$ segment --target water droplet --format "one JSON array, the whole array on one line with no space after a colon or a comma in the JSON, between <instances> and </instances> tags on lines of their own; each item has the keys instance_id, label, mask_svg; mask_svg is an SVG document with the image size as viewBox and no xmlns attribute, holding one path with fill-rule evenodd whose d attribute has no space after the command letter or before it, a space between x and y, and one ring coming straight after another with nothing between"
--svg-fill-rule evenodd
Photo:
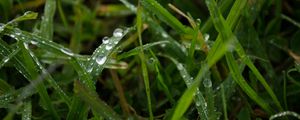
<instances>
[{"instance_id":1,"label":"water droplet","mask_svg":"<svg viewBox=\"0 0 300 120\"><path fill-rule=\"evenodd\" d=\"M9 58L7 57L3 60L3 64L9 61Z\"/></svg>"},{"instance_id":2,"label":"water droplet","mask_svg":"<svg viewBox=\"0 0 300 120\"><path fill-rule=\"evenodd\" d=\"M160 46L164 48L166 45L167 44L160 44Z\"/></svg>"},{"instance_id":3,"label":"water droplet","mask_svg":"<svg viewBox=\"0 0 300 120\"><path fill-rule=\"evenodd\" d=\"M15 35L12 34L11 37L14 38L15 38Z\"/></svg>"},{"instance_id":4,"label":"water droplet","mask_svg":"<svg viewBox=\"0 0 300 120\"><path fill-rule=\"evenodd\" d=\"M118 41L114 41L114 44L118 44Z\"/></svg>"},{"instance_id":5,"label":"water droplet","mask_svg":"<svg viewBox=\"0 0 300 120\"><path fill-rule=\"evenodd\" d=\"M17 32L16 35L20 36L22 34L19 32Z\"/></svg>"},{"instance_id":6,"label":"water droplet","mask_svg":"<svg viewBox=\"0 0 300 120\"><path fill-rule=\"evenodd\" d=\"M155 62L155 59L151 57L151 58L147 61L151 64Z\"/></svg>"},{"instance_id":7,"label":"water droplet","mask_svg":"<svg viewBox=\"0 0 300 120\"><path fill-rule=\"evenodd\" d=\"M179 70L183 70L184 67L183 66L180 62L177 66L177 67Z\"/></svg>"},{"instance_id":8,"label":"water droplet","mask_svg":"<svg viewBox=\"0 0 300 120\"><path fill-rule=\"evenodd\" d=\"M168 38L168 33L167 35L164 31L162 34L163 39L164 38Z\"/></svg>"},{"instance_id":9,"label":"water droplet","mask_svg":"<svg viewBox=\"0 0 300 120\"><path fill-rule=\"evenodd\" d=\"M212 86L212 83L210 79L204 79L203 83L204 87L208 88Z\"/></svg>"},{"instance_id":10,"label":"water droplet","mask_svg":"<svg viewBox=\"0 0 300 120\"><path fill-rule=\"evenodd\" d=\"M106 36L102 39L102 43L105 44L109 43L109 38Z\"/></svg>"},{"instance_id":11,"label":"water droplet","mask_svg":"<svg viewBox=\"0 0 300 120\"><path fill-rule=\"evenodd\" d=\"M61 53L62 52L70 56L74 56L74 52L73 54L72 51L68 49L61 49ZM43 42L44 42L44 41L43 40Z\"/></svg>"},{"instance_id":12,"label":"water droplet","mask_svg":"<svg viewBox=\"0 0 300 120\"><path fill-rule=\"evenodd\" d=\"M104 64L107 58L106 56L100 56L96 58L96 62L100 65Z\"/></svg>"},{"instance_id":13,"label":"water droplet","mask_svg":"<svg viewBox=\"0 0 300 120\"><path fill-rule=\"evenodd\" d=\"M107 45L106 44L105 49L108 50L112 49L113 46L109 45Z\"/></svg>"},{"instance_id":14,"label":"water droplet","mask_svg":"<svg viewBox=\"0 0 300 120\"><path fill-rule=\"evenodd\" d=\"M208 34L204 34L205 43L206 42L208 42L210 35Z\"/></svg>"},{"instance_id":15,"label":"water droplet","mask_svg":"<svg viewBox=\"0 0 300 120\"><path fill-rule=\"evenodd\" d=\"M122 37L123 35L123 30L120 28L118 28L114 30L113 35L115 37Z\"/></svg>"}]
</instances>

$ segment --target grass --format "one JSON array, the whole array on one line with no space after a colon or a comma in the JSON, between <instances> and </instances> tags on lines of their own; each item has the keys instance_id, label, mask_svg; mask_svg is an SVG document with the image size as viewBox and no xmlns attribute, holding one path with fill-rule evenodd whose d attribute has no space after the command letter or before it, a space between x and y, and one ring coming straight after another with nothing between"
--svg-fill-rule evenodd
<instances>
[{"instance_id":1,"label":"grass","mask_svg":"<svg viewBox=\"0 0 300 120\"><path fill-rule=\"evenodd\" d=\"M0 0L0 7L0 79L0 118L5 120L20 119L28 120L33 119L86 119L95 120L110 119L114 120L121 119L170 119L174 120L189 119L214 120L219 119L231 120L238 119L287 119L299 119L298 97L300 84L299 79L300 65L299 32L299 1L267 0L205 0L201 1L193 0L189 1L175 0L122 0L118 1L104 0L93 1L49 0Z\"/></svg>"}]
</instances>

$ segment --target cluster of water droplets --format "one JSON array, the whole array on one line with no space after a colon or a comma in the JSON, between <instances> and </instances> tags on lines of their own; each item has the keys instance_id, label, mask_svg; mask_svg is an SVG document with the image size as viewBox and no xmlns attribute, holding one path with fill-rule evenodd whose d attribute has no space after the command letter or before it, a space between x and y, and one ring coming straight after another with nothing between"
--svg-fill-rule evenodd
<instances>
[{"instance_id":1,"label":"cluster of water droplets","mask_svg":"<svg viewBox=\"0 0 300 120\"><path fill-rule=\"evenodd\" d=\"M113 36L111 37L106 37L108 36L103 37L102 41L102 45L98 48L97 48L93 54L94 55L91 59L91 60L96 62L96 64L101 65L105 64L105 63L107 60L107 56L110 51L117 45L120 39L120 38L124 36L124 30L120 28L116 28L113 32ZM93 70L96 70L94 62L91 62L87 70L90 74Z\"/></svg>"}]
</instances>

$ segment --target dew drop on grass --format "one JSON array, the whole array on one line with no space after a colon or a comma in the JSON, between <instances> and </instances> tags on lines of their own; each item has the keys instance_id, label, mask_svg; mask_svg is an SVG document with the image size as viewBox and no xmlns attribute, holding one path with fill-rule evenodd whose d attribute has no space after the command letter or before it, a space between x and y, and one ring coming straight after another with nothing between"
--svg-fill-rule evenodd
<instances>
[{"instance_id":1,"label":"dew drop on grass","mask_svg":"<svg viewBox=\"0 0 300 120\"><path fill-rule=\"evenodd\" d=\"M100 65L103 65L105 62L107 58L106 56L100 56L96 58L96 62Z\"/></svg>"},{"instance_id":2,"label":"dew drop on grass","mask_svg":"<svg viewBox=\"0 0 300 120\"><path fill-rule=\"evenodd\" d=\"M179 70L183 70L184 67L183 66L180 62L177 66L177 67Z\"/></svg>"},{"instance_id":3,"label":"dew drop on grass","mask_svg":"<svg viewBox=\"0 0 300 120\"><path fill-rule=\"evenodd\" d=\"M70 51L72 50L67 49L61 49L61 52L65 53L66 55L73 56L75 54Z\"/></svg>"},{"instance_id":4,"label":"dew drop on grass","mask_svg":"<svg viewBox=\"0 0 300 120\"><path fill-rule=\"evenodd\" d=\"M212 83L210 79L204 79L203 82L204 87L208 88L212 86Z\"/></svg>"},{"instance_id":5,"label":"dew drop on grass","mask_svg":"<svg viewBox=\"0 0 300 120\"><path fill-rule=\"evenodd\" d=\"M120 28L118 28L114 30L113 35L115 37L122 37L123 35L123 30Z\"/></svg>"},{"instance_id":6,"label":"dew drop on grass","mask_svg":"<svg viewBox=\"0 0 300 120\"><path fill-rule=\"evenodd\" d=\"M102 43L105 44L109 43L109 38L106 36L102 39Z\"/></svg>"},{"instance_id":7,"label":"dew drop on grass","mask_svg":"<svg viewBox=\"0 0 300 120\"><path fill-rule=\"evenodd\" d=\"M208 34L204 34L204 38L205 42L209 42L208 41L210 37L210 35Z\"/></svg>"},{"instance_id":8,"label":"dew drop on grass","mask_svg":"<svg viewBox=\"0 0 300 120\"><path fill-rule=\"evenodd\" d=\"M168 36L166 33L162 33L162 37L165 38L169 37Z\"/></svg>"},{"instance_id":9,"label":"dew drop on grass","mask_svg":"<svg viewBox=\"0 0 300 120\"><path fill-rule=\"evenodd\" d=\"M109 45L106 45L105 48L107 50L111 50L113 46Z\"/></svg>"}]
</instances>

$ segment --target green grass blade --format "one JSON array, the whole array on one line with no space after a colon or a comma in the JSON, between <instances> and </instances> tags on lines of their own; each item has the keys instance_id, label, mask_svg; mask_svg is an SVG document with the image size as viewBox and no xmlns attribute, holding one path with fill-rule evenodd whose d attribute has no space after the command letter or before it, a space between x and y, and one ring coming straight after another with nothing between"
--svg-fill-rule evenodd
<instances>
[{"instance_id":1,"label":"green grass blade","mask_svg":"<svg viewBox=\"0 0 300 120\"><path fill-rule=\"evenodd\" d=\"M207 103L203 96L202 92L197 88L196 87L195 95L192 94L192 98L194 95L194 101L199 114L202 119L208 119L211 117L208 114L207 107ZM193 80L193 79L189 74L183 65L173 58L168 56L164 56L170 59L176 66L180 73L187 87L190 88L192 86ZM173 120L181 118L185 111L188 107L190 103L188 102L190 99L185 97L182 101L185 101L188 103L184 105L180 105L176 106L175 112L174 113L172 117ZM189 94L188 96L190 96Z\"/></svg>"},{"instance_id":2,"label":"green grass blade","mask_svg":"<svg viewBox=\"0 0 300 120\"><path fill-rule=\"evenodd\" d=\"M109 120L121 120L121 119L118 114L113 111L107 104L100 99L99 98L96 92L87 88L79 82L77 81L75 81L74 87L74 91L76 94L78 96L85 102L89 104L89 106L99 114L103 116L105 118Z\"/></svg>"},{"instance_id":3,"label":"green grass blade","mask_svg":"<svg viewBox=\"0 0 300 120\"><path fill-rule=\"evenodd\" d=\"M228 65L229 68L233 78L237 83L249 97L253 100L265 110L269 113L272 113L273 111L269 104L265 102L262 98L258 96L256 92L250 87L243 77L241 73L238 68L238 66L235 60L234 59L232 54L228 53L227 55L226 53L226 58Z\"/></svg>"},{"instance_id":4,"label":"green grass blade","mask_svg":"<svg viewBox=\"0 0 300 120\"><path fill-rule=\"evenodd\" d=\"M4 57L0 62L0 70L4 65L6 63L11 59L13 58L11 57L14 57L20 50L20 48L18 48L15 50L7 56Z\"/></svg>"},{"instance_id":5,"label":"green grass blade","mask_svg":"<svg viewBox=\"0 0 300 120\"><path fill-rule=\"evenodd\" d=\"M117 28L116 30L115 28L114 34L113 36L109 38L105 38L104 43L106 43L106 44L102 44L96 49L92 55L90 60L87 64L87 70L91 75L93 77L97 76L104 69L104 65L105 65L109 56L114 50L119 42L132 28L127 28L123 30L119 28ZM107 40L107 43L106 42Z\"/></svg>"},{"instance_id":6,"label":"green grass blade","mask_svg":"<svg viewBox=\"0 0 300 120\"><path fill-rule=\"evenodd\" d=\"M44 67L39 61L38 59L30 49L29 49L27 44L25 44L26 48L25 46L26 49L29 53L35 64L35 66L39 67L38 68L38 71L40 71L45 75L45 79L49 82L52 87L53 85L53 88L57 91L60 96L69 107L71 104L71 103L68 96L66 94L57 83L48 72Z\"/></svg>"},{"instance_id":7,"label":"green grass blade","mask_svg":"<svg viewBox=\"0 0 300 120\"><path fill-rule=\"evenodd\" d=\"M56 0L46 0L45 6L44 9L44 14L42 18L40 31L41 35L41 37L46 38L44 39L51 40L52 42L53 36L53 19L55 14L56 8Z\"/></svg>"},{"instance_id":8,"label":"green grass blade","mask_svg":"<svg viewBox=\"0 0 300 120\"><path fill-rule=\"evenodd\" d=\"M22 120L31 120L32 118L32 102L30 101L26 102L25 102L23 106L23 110L21 111L23 111L22 114Z\"/></svg>"},{"instance_id":9,"label":"green grass blade","mask_svg":"<svg viewBox=\"0 0 300 120\"><path fill-rule=\"evenodd\" d=\"M21 47L22 51L22 55L24 63L27 69L30 69L28 70L30 77L30 79L28 79L29 81L34 82L36 82L31 80L37 80L38 78L39 73L36 70L35 72L36 67L34 61L32 61L30 53L27 50L25 45L24 44L20 44L19 47ZM53 119L60 119L52 104L51 100L47 92L46 87L42 84L44 83L40 83L35 86L38 91L41 98L41 99L45 105L46 109L53 115Z\"/></svg>"},{"instance_id":10,"label":"green grass blade","mask_svg":"<svg viewBox=\"0 0 300 120\"><path fill-rule=\"evenodd\" d=\"M145 50L147 50L158 45L164 45L169 44L169 41L164 40L164 41L153 42L151 43L145 44L142 46L135 47L135 48L127 52L123 53L117 57L119 58L117 59L121 59L125 58L139 54L141 47Z\"/></svg>"},{"instance_id":11,"label":"green grass blade","mask_svg":"<svg viewBox=\"0 0 300 120\"><path fill-rule=\"evenodd\" d=\"M1 79L0 80L0 95L2 95L9 92L13 90L12 86L11 86L5 81Z\"/></svg>"},{"instance_id":12,"label":"green grass blade","mask_svg":"<svg viewBox=\"0 0 300 120\"><path fill-rule=\"evenodd\" d=\"M137 10L137 22L136 24L137 28L138 36L140 47L140 52L139 56L141 61L142 73L145 86L145 89L147 97L148 109L149 115L149 119L152 120L154 119L153 116L151 101L150 85L149 80L148 70L147 69L146 62L145 58L143 45L142 40L142 29L141 31L143 23L142 18L142 8L140 5Z\"/></svg>"},{"instance_id":13,"label":"green grass blade","mask_svg":"<svg viewBox=\"0 0 300 120\"><path fill-rule=\"evenodd\" d=\"M185 33L189 33L190 30L191 32L191 28L189 28L185 26L175 17L170 13L162 6L155 0L141 0L141 4L149 11L153 13L159 17L160 19L161 20L170 26L175 30L179 32Z\"/></svg>"}]
</instances>

